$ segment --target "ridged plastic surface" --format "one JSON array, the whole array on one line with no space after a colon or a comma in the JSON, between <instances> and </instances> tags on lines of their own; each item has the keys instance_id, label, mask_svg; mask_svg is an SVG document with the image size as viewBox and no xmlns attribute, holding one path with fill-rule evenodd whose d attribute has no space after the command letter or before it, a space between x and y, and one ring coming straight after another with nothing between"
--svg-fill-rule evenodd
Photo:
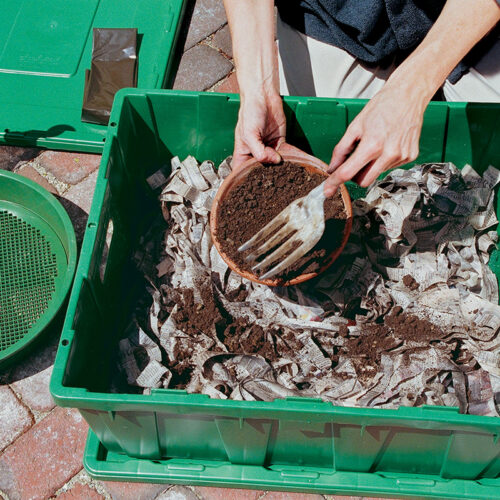
<instances>
[{"instance_id":1,"label":"ridged plastic surface","mask_svg":"<svg viewBox=\"0 0 500 500\"><path fill-rule=\"evenodd\" d=\"M55 290L55 279L57 275L57 268L56 257L48 242L38 229L5 210L0 212L0 267L2 271L0 278L0 351L4 350L23 338L45 311Z\"/></svg>"},{"instance_id":2,"label":"ridged plastic surface","mask_svg":"<svg viewBox=\"0 0 500 500\"><path fill-rule=\"evenodd\" d=\"M118 126L110 127L80 260L50 387L58 405L78 407L102 445L91 436L85 459L87 469L96 477L333 492L364 494L490 498L500 485L500 419L459 414L456 408L427 407L390 410L337 407L316 399L292 398L270 402L224 401L182 391L156 389L149 395L106 394L112 368L110 360L136 299L134 275L127 270L141 234L158 206L144 179L174 156L190 155L219 162L231 153L239 102L236 96L167 91L120 91L111 118ZM453 161L459 168L470 162L480 172L492 164L500 166L500 106L432 103L426 112L417 162ZM365 104L361 101L286 97L288 141L327 161L349 123ZM109 248L104 245L110 219L114 229ZM491 267L498 274L498 253L492 254ZM364 191L351 184L351 197L359 197ZM104 254L108 257L102 272Z\"/></svg>"}]
</instances>

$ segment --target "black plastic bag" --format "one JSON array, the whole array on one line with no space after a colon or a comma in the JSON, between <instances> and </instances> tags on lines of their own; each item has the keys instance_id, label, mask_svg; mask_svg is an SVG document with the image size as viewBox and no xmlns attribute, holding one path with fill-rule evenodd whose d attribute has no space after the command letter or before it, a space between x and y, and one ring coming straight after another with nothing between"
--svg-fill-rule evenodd
<instances>
[{"instance_id":1,"label":"black plastic bag","mask_svg":"<svg viewBox=\"0 0 500 500\"><path fill-rule=\"evenodd\" d=\"M137 86L137 28L116 29L94 28L93 33L93 45L91 69L86 71L83 105L82 110L82 121L87 122L107 125L115 93L121 88Z\"/></svg>"}]
</instances>

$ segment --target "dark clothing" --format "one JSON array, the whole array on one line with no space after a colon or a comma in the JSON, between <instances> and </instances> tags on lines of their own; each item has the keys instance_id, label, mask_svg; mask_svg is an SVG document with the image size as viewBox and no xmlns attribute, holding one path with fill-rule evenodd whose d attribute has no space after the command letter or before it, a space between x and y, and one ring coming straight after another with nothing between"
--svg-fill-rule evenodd
<instances>
[{"instance_id":1,"label":"dark clothing","mask_svg":"<svg viewBox=\"0 0 500 500\"><path fill-rule=\"evenodd\" d=\"M275 0L282 20L304 34L321 41L343 49L364 63L383 66L403 60L423 39L439 15L446 0ZM478 58L476 53L484 51L473 50L468 58L460 63L453 71L448 78L452 83L456 82Z\"/></svg>"}]
</instances>

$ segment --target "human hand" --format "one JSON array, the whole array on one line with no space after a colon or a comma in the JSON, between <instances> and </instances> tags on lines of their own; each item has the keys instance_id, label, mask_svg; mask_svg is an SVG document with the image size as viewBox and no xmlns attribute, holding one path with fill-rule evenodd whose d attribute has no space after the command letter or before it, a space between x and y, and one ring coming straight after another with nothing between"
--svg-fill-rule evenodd
<instances>
[{"instance_id":1,"label":"human hand","mask_svg":"<svg viewBox=\"0 0 500 500\"><path fill-rule=\"evenodd\" d=\"M369 186L383 171L411 162L417 158L419 151L419 143L424 111L429 101L427 97L415 91L411 85L398 82L393 83L387 82L383 88L373 97L355 119L350 124L341 140L334 149L328 171L332 175L326 180L325 193L327 197L332 196L340 184L352 179L363 187Z\"/></svg>"},{"instance_id":2,"label":"human hand","mask_svg":"<svg viewBox=\"0 0 500 500\"><path fill-rule=\"evenodd\" d=\"M244 162L252 157L261 162L270 163L278 163L282 160L276 150L285 139L286 123L281 97L277 94L268 96L262 94L251 96L242 96L237 125L235 132L235 140L232 164L233 170L239 170Z\"/></svg>"},{"instance_id":3,"label":"human hand","mask_svg":"<svg viewBox=\"0 0 500 500\"><path fill-rule=\"evenodd\" d=\"M279 92L278 61L277 49L275 41L275 16L273 0L224 0L225 7L231 34L236 72L241 98L238 121L235 131L235 139L232 166L233 170L239 170L244 162L253 157L261 162L278 163L282 160L276 149L284 141L286 124L282 102Z\"/></svg>"}]
</instances>

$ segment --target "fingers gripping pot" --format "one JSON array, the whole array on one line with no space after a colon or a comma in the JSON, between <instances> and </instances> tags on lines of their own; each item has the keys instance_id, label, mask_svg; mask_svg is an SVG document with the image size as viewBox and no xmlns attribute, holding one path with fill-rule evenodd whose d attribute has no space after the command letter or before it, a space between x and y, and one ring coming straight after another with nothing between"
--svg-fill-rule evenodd
<instances>
[{"instance_id":1,"label":"fingers gripping pot","mask_svg":"<svg viewBox=\"0 0 500 500\"><path fill-rule=\"evenodd\" d=\"M233 171L225 180L219 189L213 202L210 217L210 227L212 240L222 258L233 271L252 281L270 286L284 286L295 285L314 278L324 271L338 258L348 240L352 225L352 207L349 193L343 184L338 187L344 207L346 217L340 244L327 253L318 264L318 269L313 272L304 272L286 279L274 277L266 279L262 279L253 272L243 268L225 251L220 234L219 221L222 206L234 189L244 184L248 179L249 174L262 164L254 159L250 159L237 171ZM308 173L328 177L326 164L320 160L284 142L278 149L283 161L292 163L306 169Z\"/></svg>"}]
</instances>

